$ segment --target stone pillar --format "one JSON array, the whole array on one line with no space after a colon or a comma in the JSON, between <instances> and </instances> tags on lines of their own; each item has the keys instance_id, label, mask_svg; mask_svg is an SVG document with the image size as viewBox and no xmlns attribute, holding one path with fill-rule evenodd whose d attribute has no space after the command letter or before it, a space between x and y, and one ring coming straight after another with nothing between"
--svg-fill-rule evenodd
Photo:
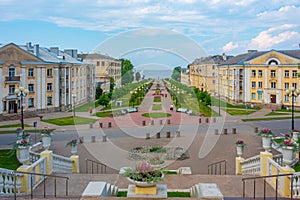
<instances>
[{"instance_id":1,"label":"stone pillar","mask_svg":"<svg viewBox=\"0 0 300 200\"><path fill-rule=\"evenodd\" d=\"M146 139L150 139L150 133L146 133Z\"/></svg>"},{"instance_id":2,"label":"stone pillar","mask_svg":"<svg viewBox=\"0 0 300 200\"><path fill-rule=\"evenodd\" d=\"M258 127L255 127L254 129L254 133L258 133Z\"/></svg>"},{"instance_id":3,"label":"stone pillar","mask_svg":"<svg viewBox=\"0 0 300 200\"><path fill-rule=\"evenodd\" d=\"M202 121L200 117L199 120L200 125Z\"/></svg>"},{"instance_id":4,"label":"stone pillar","mask_svg":"<svg viewBox=\"0 0 300 200\"><path fill-rule=\"evenodd\" d=\"M29 194L31 192L31 188L30 181L29 182L30 176L29 178L28 174L23 174L23 176L20 176L20 180L21 184L20 192L23 193ZM32 172L32 166L28 165L23 165L19 167L16 171L21 172Z\"/></svg>"},{"instance_id":5,"label":"stone pillar","mask_svg":"<svg viewBox=\"0 0 300 200\"><path fill-rule=\"evenodd\" d=\"M161 126L163 124L163 120L159 120Z\"/></svg>"},{"instance_id":6,"label":"stone pillar","mask_svg":"<svg viewBox=\"0 0 300 200\"><path fill-rule=\"evenodd\" d=\"M235 134L236 134L236 128L232 128L232 133Z\"/></svg>"},{"instance_id":7,"label":"stone pillar","mask_svg":"<svg viewBox=\"0 0 300 200\"><path fill-rule=\"evenodd\" d=\"M94 143L95 141L95 136L91 136L91 142Z\"/></svg>"},{"instance_id":8,"label":"stone pillar","mask_svg":"<svg viewBox=\"0 0 300 200\"><path fill-rule=\"evenodd\" d=\"M281 195L284 197L290 197L290 192L291 194L290 188L290 184L291 182L290 177L286 176L284 176L283 179L283 190ZM295 170L288 166L284 166L286 167L281 167L280 170L280 174L288 174L292 173L291 174L295 172ZM294 186L295 188L295 185Z\"/></svg>"},{"instance_id":9,"label":"stone pillar","mask_svg":"<svg viewBox=\"0 0 300 200\"><path fill-rule=\"evenodd\" d=\"M93 123L90 123L89 126L89 128L93 128Z\"/></svg>"},{"instance_id":10,"label":"stone pillar","mask_svg":"<svg viewBox=\"0 0 300 200\"><path fill-rule=\"evenodd\" d=\"M215 129L214 131L215 135L218 135L218 129Z\"/></svg>"},{"instance_id":11,"label":"stone pillar","mask_svg":"<svg viewBox=\"0 0 300 200\"><path fill-rule=\"evenodd\" d=\"M176 131L176 137L180 137L180 131Z\"/></svg>"},{"instance_id":12,"label":"stone pillar","mask_svg":"<svg viewBox=\"0 0 300 200\"><path fill-rule=\"evenodd\" d=\"M171 124L171 120L169 118L167 121L167 124Z\"/></svg>"},{"instance_id":13,"label":"stone pillar","mask_svg":"<svg viewBox=\"0 0 300 200\"><path fill-rule=\"evenodd\" d=\"M108 122L108 128L111 128L112 126L111 122Z\"/></svg>"},{"instance_id":14,"label":"stone pillar","mask_svg":"<svg viewBox=\"0 0 300 200\"><path fill-rule=\"evenodd\" d=\"M52 158L53 152L48 150L46 150L42 152L41 151L40 156L41 158L45 157L46 159L46 174L52 174L52 169L53 171L52 166L53 168Z\"/></svg>"},{"instance_id":15,"label":"stone pillar","mask_svg":"<svg viewBox=\"0 0 300 200\"><path fill-rule=\"evenodd\" d=\"M151 120L151 125L154 125L154 120Z\"/></svg>"},{"instance_id":16,"label":"stone pillar","mask_svg":"<svg viewBox=\"0 0 300 200\"><path fill-rule=\"evenodd\" d=\"M69 158L72 160L73 160L72 167L72 173L79 173L79 155L73 155Z\"/></svg>"},{"instance_id":17,"label":"stone pillar","mask_svg":"<svg viewBox=\"0 0 300 200\"><path fill-rule=\"evenodd\" d=\"M265 176L269 175L267 173L268 168L267 170L267 163L268 158L273 158L273 155L271 153L267 152L260 152L260 169L261 169L260 174L261 176Z\"/></svg>"},{"instance_id":18,"label":"stone pillar","mask_svg":"<svg viewBox=\"0 0 300 200\"><path fill-rule=\"evenodd\" d=\"M99 127L102 128L103 128L103 123L101 122L99 122Z\"/></svg>"},{"instance_id":19,"label":"stone pillar","mask_svg":"<svg viewBox=\"0 0 300 200\"><path fill-rule=\"evenodd\" d=\"M144 119L142 122L143 127L144 126L146 126L146 121Z\"/></svg>"},{"instance_id":20,"label":"stone pillar","mask_svg":"<svg viewBox=\"0 0 300 200\"><path fill-rule=\"evenodd\" d=\"M107 142L107 135L103 135L102 137L102 141L105 142Z\"/></svg>"},{"instance_id":21,"label":"stone pillar","mask_svg":"<svg viewBox=\"0 0 300 200\"><path fill-rule=\"evenodd\" d=\"M236 173L235 171L236 175L242 175L242 169L241 162L245 161L244 160L244 158L240 157L236 157L235 161L236 159L236 171L235 169Z\"/></svg>"}]
</instances>

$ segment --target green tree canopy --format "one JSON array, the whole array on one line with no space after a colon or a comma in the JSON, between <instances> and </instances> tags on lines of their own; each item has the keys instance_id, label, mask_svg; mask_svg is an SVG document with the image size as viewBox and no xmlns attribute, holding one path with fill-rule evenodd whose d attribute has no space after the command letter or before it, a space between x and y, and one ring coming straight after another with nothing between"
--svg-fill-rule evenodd
<instances>
[{"instance_id":1,"label":"green tree canopy","mask_svg":"<svg viewBox=\"0 0 300 200\"><path fill-rule=\"evenodd\" d=\"M99 100L99 104L104 106L107 107L110 101L110 99L107 93L103 93L100 97Z\"/></svg>"},{"instance_id":2,"label":"green tree canopy","mask_svg":"<svg viewBox=\"0 0 300 200\"><path fill-rule=\"evenodd\" d=\"M96 100L99 99L100 96L102 95L103 91L101 88L102 87L96 87L95 98Z\"/></svg>"},{"instance_id":3,"label":"green tree canopy","mask_svg":"<svg viewBox=\"0 0 300 200\"><path fill-rule=\"evenodd\" d=\"M132 82L134 77L133 76L133 70L134 66L132 64L130 60L126 59L121 59L122 64L122 68L121 72L122 76L122 80L121 81L122 85L128 84L128 83Z\"/></svg>"},{"instance_id":4,"label":"green tree canopy","mask_svg":"<svg viewBox=\"0 0 300 200\"><path fill-rule=\"evenodd\" d=\"M113 77L110 77L110 91L111 93L114 89L115 85L115 81Z\"/></svg>"},{"instance_id":5,"label":"green tree canopy","mask_svg":"<svg viewBox=\"0 0 300 200\"><path fill-rule=\"evenodd\" d=\"M141 75L138 71L137 73L136 71L135 76L136 81L139 81L141 77Z\"/></svg>"},{"instance_id":6,"label":"green tree canopy","mask_svg":"<svg viewBox=\"0 0 300 200\"><path fill-rule=\"evenodd\" d=\"M178 66L174 68L172 73L171 78L179 82L181 81L181 68L182 67Z\"/></svg>"}]
</instances>

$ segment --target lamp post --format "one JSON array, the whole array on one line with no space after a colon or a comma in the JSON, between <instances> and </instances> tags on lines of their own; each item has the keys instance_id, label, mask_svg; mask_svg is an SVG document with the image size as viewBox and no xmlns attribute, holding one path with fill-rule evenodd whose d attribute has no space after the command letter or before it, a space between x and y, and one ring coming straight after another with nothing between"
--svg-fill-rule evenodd
<instances>
[{"instance_id":1,"label":"lamp post","mask_svg":"<svg viewBox=\"0 0 300 200\"><path fill-rule=\"evenodd\" d=\"M291 89L286 90L286 94L289 95L293 96L292 97L292 130L294 130L294 101L295 97L297 97L300 93L300 91L295 89L293 86Z\"/></svg>"},{"instance_id":2,"label":"lamp post","mask_svg":"<svg viewBox=\"0 0 300 200\"><path fill-rule=\"evenodd\" d=\"M72 94L73 102L73 117L75 117L75 103L76 95L74 94Z\"/></svg>"},{"instance_id":3,"label":"lamp post","mask_svg":"<svg viewBox=\"0 0 300 200\"><path fill-rule=\"evenodd\" d=\"M24 129L24 119L23 104L23 97L24 99L29 92L28 89L27 89L23 87L18 87L20 88L16 88L14 92L17 96L21 98L21 103L20 101L21 107L21 127L23 131Z\"/></svg>"}]
</instances>

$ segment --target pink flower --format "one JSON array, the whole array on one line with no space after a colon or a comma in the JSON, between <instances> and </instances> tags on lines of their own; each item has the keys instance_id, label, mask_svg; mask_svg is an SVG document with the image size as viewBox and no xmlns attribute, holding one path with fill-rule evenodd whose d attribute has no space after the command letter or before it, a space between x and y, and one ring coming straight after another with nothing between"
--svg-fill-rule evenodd
<instances>
[{"instance_id":1,"label":"pink flower","mask_svg":"<svg viewBox=\"0 0 300 200\"><path fill-rule=\"evenodd\" d=\"M21 121L24 119L21 117L18 119Z\"/></svg>"}]
</instances>

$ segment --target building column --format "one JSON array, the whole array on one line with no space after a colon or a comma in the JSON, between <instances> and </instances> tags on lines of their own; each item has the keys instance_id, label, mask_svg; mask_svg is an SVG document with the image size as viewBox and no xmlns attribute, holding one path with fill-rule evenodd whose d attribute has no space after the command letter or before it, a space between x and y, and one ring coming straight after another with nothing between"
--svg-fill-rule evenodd
<instances>
[{"instance_id":1,"label":"building column","mask_svg":"<svg viewBox=\"0 0 300 200\"><path fill-rule=\"evenodd\" d=\"M37 89L35 97L36 97L36 104L37 104L36 106L37 110L41 109L41 69L42 68L38 67L36 69L37 73L36 71L37 75L37 81L38 85L36 87Z\"/></svg>"},{"instance_id":2,"label":"building column","mask_svg":"<svg viewBox=\"0 0 300 200\"><path fill-rule=\"evenodd\" d=\"M3 83L2 76L2 72L3 74L2 70L2 66L0 66L0 83ZM3 112L3 101L2 101L0 103L0 114L4 113ZM3 99L3 90L1 87L0 92L0 99L2 100Z\"/></svg>"},{"instance_id":3,"label":"building column","mask_svg":"<svg viewBox=\"0 0 300 200\"><path fill-rule=\"evenodd\" d=\"M57 108L60 106L59 103L60 94L59 93L60 89L59 84L59 71L58 67L55 67L54 70L54 88L55 86L54 94L54 107Z\"/></svg>"},{"instance_id":4,"label":"building column","mask_svg":"<svg viewBox=\"0 0 300 200\"><path fill-rule=\"evenodd\" d=\"M46 81L45 72L45 68L41 68L41 82L39 82L41 85L41 108L44 109L46 108L46 98L47 100L46 91Z\"/></svg>"}]
</instances>

